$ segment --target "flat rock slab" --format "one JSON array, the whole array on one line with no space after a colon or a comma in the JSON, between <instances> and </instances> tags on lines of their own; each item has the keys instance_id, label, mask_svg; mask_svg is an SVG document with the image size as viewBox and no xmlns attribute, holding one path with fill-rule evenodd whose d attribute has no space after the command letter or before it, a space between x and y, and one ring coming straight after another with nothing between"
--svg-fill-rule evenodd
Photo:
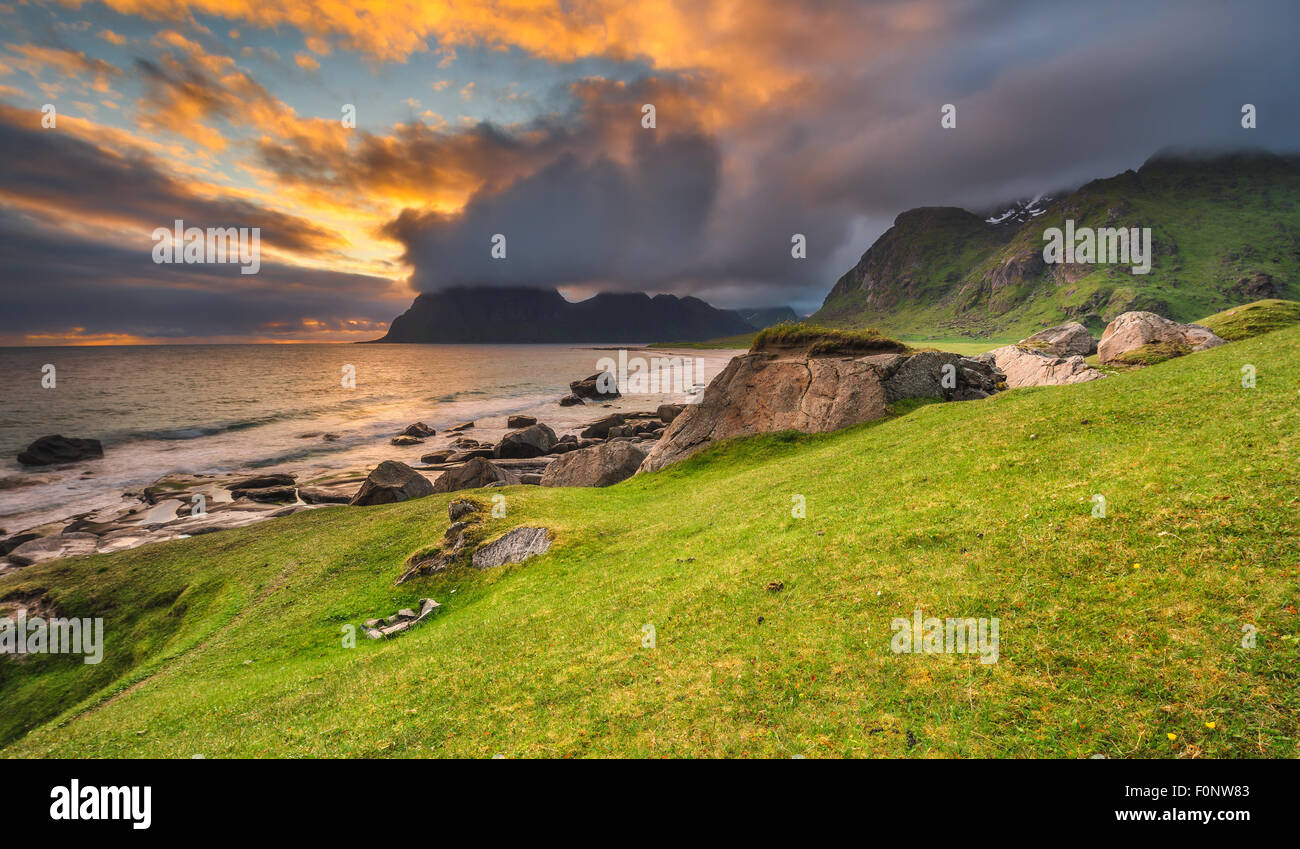
<instances>
[{"instance_id":1,"label":"flat rock slab","mask_svg":"<svg viewBox=\"0 0 1300 849\"><path fill-rule=\"evenodd\" d=\"M74 532L65 534L57 534L25 542L11 551L8 556L11 563L20 566L27 566L37 563L69 557L91 554L95 552L99 545L99 538L95 534Z\"/></svg>"},{"instance_id":2,"label":"flat rock slab","mask_svg":"<svg viewBox=\"0 0 1300 849\"><path fill-rule=\"evenodd\" d=\"M480 548L472 554L471 564L477 569L487 569L510 563L521 562L527 558L547 552L550 546L550 531L543 527L517 527Z\"/></svg>"}]
</instances>

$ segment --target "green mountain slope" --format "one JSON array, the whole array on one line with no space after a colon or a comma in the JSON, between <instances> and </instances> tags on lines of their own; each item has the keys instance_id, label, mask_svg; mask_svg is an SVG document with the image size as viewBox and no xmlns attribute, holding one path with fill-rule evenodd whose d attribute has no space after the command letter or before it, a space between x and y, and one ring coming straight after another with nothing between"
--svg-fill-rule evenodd
<instances>
[{"instance_id":1,"label":"green mountain slope","mask_svg":"<svg viewBox=\"0 0 1300 849\"><path fill-rule=\"evenodd\" d=\"M1023 223L990 224L972 213L948 207L906 211L837 283L811 321L845 327L875 327L898 337L936 336L1017 337L1068 320L1079 320L1098 332L1120 312L1144 308L1183 322L1259 298L1300 298L1300 162L1264 153L1203 159L1156 155L1139 170L1092 182L1046 206L1044 213ZM1129 265L1044 264L1044 229L1063 226L1069 218L1079 227L1151 227L1154 258L1148 275L1132 274Z\"/></svg>"},{"instance_id":2,"label":"green mountain slope","mask_svg":"<svg viewBox=\"0 0 1300 849\"><path fill-rule=\"evenodd\" d=\"M681 756L803 756L1294 757L1300 755L1300 617L1299 326L1074 387L1017 389L979 402L922 405L890 420L820 436L781 434L724 444L683 464L606 489L507 488L508 516L490 520L491 532L536 523L555 531L550 553L515 566L394 586L405 556L442 536L449 495L371 508L326 508L242 529L113 554L34 566L0 578L0 595L43 593L67 614L106 617L107 652L99 667L61 656L0 662L0 731L7 756ZM927 616L1000 618L1000 660L985 666L972 654L892 654L890 621L921 608ZM444 603L438 616L397 639L342 647L341 626L409 606L422 595ZM1245 362L1257 367L1257 388L1240 386ZM1107 497L1107 517L1091 517L1094 493ZM1243 625L1257 628L1255 648L1242 647ZM790 514L795 495L806 498L806 519ZM655 647L643 647L647 624L655 628Z\"/></svg>"}]
</instances>

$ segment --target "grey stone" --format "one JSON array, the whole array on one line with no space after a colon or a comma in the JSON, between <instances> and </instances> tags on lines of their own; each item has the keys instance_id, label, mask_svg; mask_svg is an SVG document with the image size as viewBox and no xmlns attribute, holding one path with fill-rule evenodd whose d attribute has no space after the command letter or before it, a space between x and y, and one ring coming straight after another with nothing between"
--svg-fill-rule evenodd
<instances>
[{"instance_id":1,"label":"grey stone","mask_svg":"<svg viewBox=\"0 0 1300 849\"><path fill-rule=\"evenodd\" d=\"M480 569L492 568L509 563L521 562L527 558L545 553L550 548L550 532L545 527L517 527L480 548L472 554L471 562L474 567Z\"/></svg>"},{"instance_id":2,"label":"grey stone","mask_svg":"<svg viewBox=\"0 0 1300 849\"><path fill-rule=\"evenodd\" d=\"M539 483L543 486L553 487L562 486L597 487L608 486L633 476L647 455L647 451L638 444L630 442L607 442L588 448L573 451L551 463L540 477Z\"/></svg>"}]
</instances>

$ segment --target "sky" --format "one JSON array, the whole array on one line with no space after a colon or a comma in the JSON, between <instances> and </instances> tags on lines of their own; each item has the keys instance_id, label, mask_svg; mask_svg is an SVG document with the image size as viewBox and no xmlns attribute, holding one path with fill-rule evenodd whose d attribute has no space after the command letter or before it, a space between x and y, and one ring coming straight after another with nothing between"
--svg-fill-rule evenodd
<instances>
[{"instance_id":1,"label":"sky","mask_svg":"<svg viewBox=\"0 0 1300 849\"><path fill-rule=\"evenodd\" d=\"M802 314L815 310L838 277L908 208L945 205L992 212L1009 202L1119 173L1167 147L1298 149L1300 4L1281 2L840 2L836 0L518 0L431 2L400 0L136 0L7 2L0 14L0 345L356 341L377 338L417 293L451 287L543 286L577 300L605 290L692 294L726 308L790 305ZM178 220L188 227L259 228L261 262L254 275L231 263L156 263L154 232ZM1258 126L1241 127L1241 108L1253 103ZM806 257L792 257L793 235L805 236ZM955 107L955 127L941 126L945 103ZM492 254L496 235L504 236L505 257Z\"/></svg>"}]
</instances>

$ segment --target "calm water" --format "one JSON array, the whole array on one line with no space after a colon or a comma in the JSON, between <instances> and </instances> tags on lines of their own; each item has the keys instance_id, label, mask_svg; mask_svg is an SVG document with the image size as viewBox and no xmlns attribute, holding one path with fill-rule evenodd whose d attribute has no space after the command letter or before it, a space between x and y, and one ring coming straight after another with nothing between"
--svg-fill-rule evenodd
<instances>
[{"instance_id":1,"label":"calm water","mask_svg":"<svg viewBox=\"0 0 1300 849\"><path fill-rule=\"evenodd\" d=\"M0 528L10 531L114 503L125 489L137 489L170 472L211 473L253 468L296 472L301 476L341 469L363 469L389 458L415 464L420 455L445 445L444 429L464 420L479 420L471 436L492 440L505 432L505 417L516 412L534 415L561 434L610 411L598 405L562 409L555 401L568 392L568 382L595 373L597 360L613 353L588 346L304 345L191 346L0 349L0 480ZM34 439L50 433L101 439L106 458L60 469L20 467L14 456ZM387 440L413 421L423 421L440 432L423 445L396 449ZM686 399L680 393L620 398L614 410L652 409L656 404ZM680 355L702 357L706 381L717 373L735 351L684 352ZM55 365L57 387L43 390L41 380L44 364ZM344 365L355 367L356 388L342 386ZM339 434L337 442L322 441L324 431Z\"/></svg>"}]
</instances>

